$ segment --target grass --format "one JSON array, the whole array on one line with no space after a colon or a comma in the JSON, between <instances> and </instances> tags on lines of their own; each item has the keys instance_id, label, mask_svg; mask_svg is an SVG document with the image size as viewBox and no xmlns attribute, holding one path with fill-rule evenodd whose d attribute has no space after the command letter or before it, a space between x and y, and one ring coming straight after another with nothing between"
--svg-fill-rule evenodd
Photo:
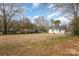
<instances>
[{"instance_id":1,"label":"grass","mask_svg":"<svg viewBox=\"0 0 79 59\"><path fill-rule=\"evenodd\" d=\"M77 36L69 36L59 35L45 34L24 34L18 35L14 34L16 35L1 35L0 38L0 55L11 55L9 56L14 55L16 55L21 56L19 55L27 56L25 55L29 56L27 55L33 56L31 55L38 56L36 55L41 56L45 56L60 55L79 55L79 37Z\"/></svg>"}]
</instances>

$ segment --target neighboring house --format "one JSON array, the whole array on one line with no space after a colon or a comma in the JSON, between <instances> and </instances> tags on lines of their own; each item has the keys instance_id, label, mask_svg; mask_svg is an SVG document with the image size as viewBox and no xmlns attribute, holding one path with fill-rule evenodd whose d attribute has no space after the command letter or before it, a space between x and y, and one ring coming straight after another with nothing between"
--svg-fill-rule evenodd
<instances>
[{"instance_id":1,"label":"neighboring house","mask_svg":"<svg viewBox=\"0 0 79 59\"><path fill-rule=\"evenodd\" d=\"M66 28L65 26L51 26L48 32L50 33L57 34L65 34Z\"/></svg>"}]
</instances>

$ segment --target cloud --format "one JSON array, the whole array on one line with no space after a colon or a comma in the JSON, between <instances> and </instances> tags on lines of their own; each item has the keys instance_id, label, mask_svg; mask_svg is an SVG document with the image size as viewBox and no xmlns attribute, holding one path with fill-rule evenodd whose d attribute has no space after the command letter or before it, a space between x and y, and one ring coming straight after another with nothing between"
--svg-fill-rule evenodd
<instances>
[{"instance_id":1,"label":"cloud","mask_svg":"<svg viewBox=\"0 0 79 59\"><path fill-rule=\"evenodd\" d=\"M24 12L31 12L33 11L25 6L22 7L22 8Z\"/></svg>"},{"instance_id":2,"label":"cloud","mask_svg":"<svg viewBox=\"0 0 79 59\"><path fill-rule=\"evenodd\" d=\"M47 16L47 18L51 18L54 14L52 12L51 14Z\"/></svg>"},{"instance_id":3,"label":"cloud","mask_svg":"<svg viewBox=\"0 0 79 59\"><path fill-rule=\"evenodd\" d=\"M60 14L60 12L55 12L50 14L46 17L48 18L51 18Z\"/></svg>"},{"instance_id":4,"label":"cloud","mask_svg":"<svg viewBox=\"0 0 79 59\"><path fill-rule=\"evenodd\" d=\"M32 23L35 23L34 20L35 19L39 17L39 15L32 17Z\"/></svg>"},{"instance_id":5,"label":"cloud","mask_svg":"<svg viewBox=\"0 0 79 59\"><path fill-rule=\"evenodd\" d=\"M62 25L66 25L67 24L71 21L63 16L62 16L55 19L56 20L60 20Z\"/></svg>"},{"instance_id":6,"label":"cloud","mask_svg":"<svg viewBox=\"0 0 79 59\"><path fill-rule=\"evenodd\" d=\"M53 4L50 4L47 8L51 9L53 6Z\"/></svg>"},{"instance_id":7,"label":"cloud","mask_svg":"<svg viewBox=\"0 0 79 59\"><path fill-rule=\"evenodd\" d=\"M36 8L41 4L39 3L33 3L32 6L33 4L32 8Z\"/></svg>"},{"instance_id":8,"label":"cloud","mask_svg":"<svg viewBox=\"0 0 79 59\"><path fill-rule=\"evenodd\" d=\"M40 17L38 16L34 16L33 19Z\"/></svg>"}]
</instances>

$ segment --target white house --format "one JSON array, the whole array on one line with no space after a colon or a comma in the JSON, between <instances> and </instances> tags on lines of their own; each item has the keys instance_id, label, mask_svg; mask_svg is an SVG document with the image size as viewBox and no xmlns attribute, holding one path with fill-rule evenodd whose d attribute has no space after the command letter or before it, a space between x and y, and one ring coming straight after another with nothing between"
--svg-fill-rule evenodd
<instances>
[{"instance_id":1,"label":"white house","mask_svg":"<svg viewBox=\"0 0 79 59\"><path fill-rule=\"evenodd\" d=\"M65 26L51 26L48 32L48 33L59 34L65 34L66 28Z\"/></svg>"}]
</instances>

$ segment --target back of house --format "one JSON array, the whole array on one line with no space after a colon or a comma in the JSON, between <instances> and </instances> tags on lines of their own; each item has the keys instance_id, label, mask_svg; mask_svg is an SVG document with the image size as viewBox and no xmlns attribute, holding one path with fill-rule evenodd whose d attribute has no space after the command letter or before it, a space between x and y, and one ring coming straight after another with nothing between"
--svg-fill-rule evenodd
<instances>
[{"instance_id":1,"label":"back of house","mask_svg":"<svg viewBox=\"0 0 79 59\"><path fill-rule=\"evenodd\" d=\"M51 26L48 32L48 33L59 34L65 34L66 28L65 26Z\"/></svg>"}]
</instances>

